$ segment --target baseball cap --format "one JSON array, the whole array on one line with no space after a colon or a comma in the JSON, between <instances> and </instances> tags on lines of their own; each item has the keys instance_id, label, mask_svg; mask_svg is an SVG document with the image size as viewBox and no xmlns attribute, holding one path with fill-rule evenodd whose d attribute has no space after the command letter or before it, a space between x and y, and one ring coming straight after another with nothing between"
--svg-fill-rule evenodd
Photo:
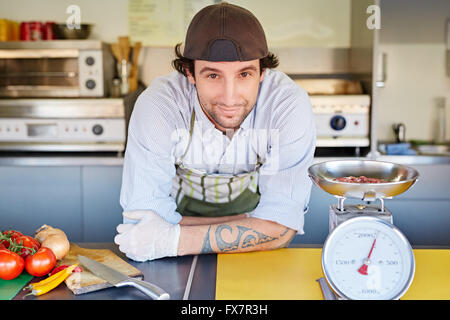
<instances>
[{"instance_id":1,"label":"baseball cap","mask_svg":"<svg viewBox=\"0 0 450 320\"><path fill-rule=\"evenodd\" d=\"M184 57L194 60L221 61L246 61L264 58L269 54L265 34L261 25L257 19L251 12L244 8L225 2L208 6L199 11L193 18L188 28L185 41L184 53Z\"/></svg>"}]
</instances>

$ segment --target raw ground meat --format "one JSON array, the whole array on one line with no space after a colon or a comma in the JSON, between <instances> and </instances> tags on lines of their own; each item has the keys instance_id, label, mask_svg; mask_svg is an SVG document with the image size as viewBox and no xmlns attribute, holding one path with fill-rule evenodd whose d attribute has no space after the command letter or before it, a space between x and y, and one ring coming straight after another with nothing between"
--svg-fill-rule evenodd
<instances>
[{"instance_id":1,"label":"raw ground meat","mask_svg":"<svg viewBox=\"0 0 450 320\"><path fill-rule=\"evenodd\" d=\"M350 183L385 183L388 182L382 179L374 178L370 178L363 176L356 177L352 176L346 176L348 177L344 177L334 178L333 181L336 181Z\"/></svg>"}]
</instances>

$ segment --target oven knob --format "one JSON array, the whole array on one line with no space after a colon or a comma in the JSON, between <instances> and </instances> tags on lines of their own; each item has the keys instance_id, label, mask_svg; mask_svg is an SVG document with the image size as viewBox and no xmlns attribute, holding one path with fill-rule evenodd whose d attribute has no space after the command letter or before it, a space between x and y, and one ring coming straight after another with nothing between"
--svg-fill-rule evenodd
<instances>
[{"instance_id":1,"label":"oven knob","mask_svg":"<svg viewBox=\"0 0 450 320\"><path fill-rule=\"evenodd\" d=\"M85 60L85 63L90 66L94 65L95 61L95 60L92 56L88 56Z\"/></svg>"},{"instance_id":2,"label":"oven knob","mask_svg":"<svg viewBox=\"0 0 450 320\"><path fill-rule=\"evenodd\" d=\"M344 129L346 125L346 121L344 117L340 115L336 115L331 118L330 123L331 128L338 131Z\"/></svg>"},{"instance_id":3,"label":"oven knob","mask_svg":"<svg viewBox=\"0 0 450 320\"><path fill-rule=\"evenodd\" d=\"M103 125L97 124L93 126L92 130L95 135L100 135L102 134L104 130L102 126Z\"/></svg>"},{"instance_id":4,"label":"oven knob","mask_svg":"<svg viewBox=\"0 0 450 320\"><path fill-rule=\"evenodd\" d=\"M94 80L90 79L88 80L87 80L85 84L87 88L92 90L93 89L95 88L96 84L96 82Z\"/></svg>"}]
</instances>

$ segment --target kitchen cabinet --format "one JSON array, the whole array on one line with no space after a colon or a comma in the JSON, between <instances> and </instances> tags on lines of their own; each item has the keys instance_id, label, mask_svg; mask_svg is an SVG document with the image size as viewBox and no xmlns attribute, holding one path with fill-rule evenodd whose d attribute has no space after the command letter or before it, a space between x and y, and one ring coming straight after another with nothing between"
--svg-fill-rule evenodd
<instances>
[{"instance_id":1,"label":"kitchen cabinet","mask_svg":"<svg viewBox=\"0 0 450 320\"><path fill-rule=\"evenodd\" d=\"M44 223L63 229L68 235L71 242L112 242L116 233L115 227L122 222L122 210L119 201L122 177L122 158L102 159L87 158L83 160L72 158L61 158L30 162L19 159L15 161L0 160L0 229L12 227L27 233L31 234ZM419 171L420 176L418 182L408 191L394 198L385 201L386 206L393 214L394 223L408 238L413 245L450 245L450 182L448 178L450 171L450 164L422 164L416 165L407 163ZM329 205L337 203L337 199L313 185L308 211L305 217L304 235L297 235L295 242L301 244L323 244L328 234ZM345 203L358 203L357 199L347 199ZM400 160L386 159L380 157L382 161L400 162ZM331 160L327 158L316 158L314 162Z\"/></svg>"},{"instance_id":2,"label":"kitchen cabinet","mask_svg":"<svg viewBox=\"0 0 450 320\"><path fill-rule=\"evenodd\" d=\"M83 241L96 242L103 242L105 241L112 242L116 233L116 226L122 222L122 209L119 202L122 176L122 166L86 166L82 168L82 185Z\"/></svg>"},{"instance_id":3,"label":"kitchen cabinet","mask_svg":"<svg viewBox=\"0 0 450 320\"><path fill-rule=\"evenodd\" d=\"M82 239L83 232L81 198L81 167L72 166L58 167L50 167L0 166L0 229L13 228L30 235L43 224L47 224L63 229L71 240L78 241Z\"/></svg>"},{"instance_id":4,"label":"kitchen cabinet","mask_svg":"<svg viewBox=\"0 0 450 320\"><path fill-rule=\"evenodd\" d=\"M71 241L112 241L116 233L115 227L122 222L122 210L119 203L119 197L121 185L122 166L63 166L42 167L26 166L0 166L0 229L15 228L26 234L34 234L35 230L45 223L64 230Z\"/></svg>"}]
</instances>

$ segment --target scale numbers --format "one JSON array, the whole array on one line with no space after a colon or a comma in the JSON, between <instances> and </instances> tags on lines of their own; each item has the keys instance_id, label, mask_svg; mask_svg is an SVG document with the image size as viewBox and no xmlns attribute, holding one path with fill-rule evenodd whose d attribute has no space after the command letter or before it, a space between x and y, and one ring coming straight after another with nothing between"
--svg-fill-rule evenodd
<instances>
[{"instance_id":1,"label":"scale numbers","mask_svg":"<svg viewBox=\"0 0 450 320\"><path fill-rule=\"evenodd\" d=\"M415 266L412 249L404 235L390 223L374 217L357 217L340 224L329 236L325 242L322 254L322 264L326 278L330 285L340 296L350 299L362 299L366 300L377 299L398 299L406 292L412 280Z\"/></svg>"}]
</instances>

